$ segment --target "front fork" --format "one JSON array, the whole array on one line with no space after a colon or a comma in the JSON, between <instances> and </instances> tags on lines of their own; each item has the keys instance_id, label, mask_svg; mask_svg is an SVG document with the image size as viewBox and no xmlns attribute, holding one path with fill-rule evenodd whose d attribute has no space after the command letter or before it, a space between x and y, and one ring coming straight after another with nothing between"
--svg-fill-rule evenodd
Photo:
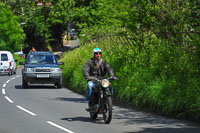
<instances>
[{"instance_id":1,"label":"front fork","mask_svg":"<svg viewBox=\"0 0 200 133\"><path fill-rule=\"evenodd\" d=\"M105 91L101 90L100 92L100 96L101 104L102 112L106 107L106 103L107 97L111 97L112 95L110 91L110 88L106 88L106 90Z\"/></svg>"}]
</instances>

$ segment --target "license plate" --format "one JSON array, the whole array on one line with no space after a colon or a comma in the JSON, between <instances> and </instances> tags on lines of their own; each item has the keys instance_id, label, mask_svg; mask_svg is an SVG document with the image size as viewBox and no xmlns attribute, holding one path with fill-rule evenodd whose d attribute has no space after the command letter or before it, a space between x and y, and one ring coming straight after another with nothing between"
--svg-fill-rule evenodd
<instances>
[{"instance_id":1,"label":"license plate","mask_svg":"<svg viewBox=\"0 0 200 133\"><path fill-rule=\"evenodd\" d=\"M49 78L49 74L37 74L37 78Z\"/></svg>"}]
</instances>

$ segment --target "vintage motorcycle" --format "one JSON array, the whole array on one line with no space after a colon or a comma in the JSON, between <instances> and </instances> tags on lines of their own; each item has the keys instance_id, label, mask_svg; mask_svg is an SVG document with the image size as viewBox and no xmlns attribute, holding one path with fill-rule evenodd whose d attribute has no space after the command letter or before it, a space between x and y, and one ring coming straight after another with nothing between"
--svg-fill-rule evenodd
<instances>
[{"instance_id":1,"label":"vintage motorcycle","mask_svg":"<svg viewBox=\"0 0 200 133\"><path fill-rule=\"evenodd\" d=\"M90 114L91 119L96 119L98 115L99 114L103 114L103 119L106 124L109 124L111 122L112 116L112 101L111 84L109 80L117 80L117 78L115 77L110 77L106 79L107 78L102 79L98 79L94 77L91 79L94 83L95 81L96 86L93 88L92 97L91 95L92 100L93 101L87 104L93 109L91 110L87 110Z\"/></svg>"}]
</instances>

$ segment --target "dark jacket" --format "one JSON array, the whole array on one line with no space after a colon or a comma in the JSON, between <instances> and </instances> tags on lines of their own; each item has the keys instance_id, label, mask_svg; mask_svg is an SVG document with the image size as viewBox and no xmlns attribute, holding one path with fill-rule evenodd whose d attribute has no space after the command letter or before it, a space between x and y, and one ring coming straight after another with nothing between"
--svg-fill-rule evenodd
<instances>
[{"instance_id":1,"label":"dark jacket","mask_svg":"<svg viewBox=\"0 0 200 133\"><path fill-rule=\"evenodd\" d=\"M91 58L84 66L82 72L85 78L88 80L91 76L99 78L104 77L106 75L106 71L109 75L110 76L114 76L114 74L113 70L107 62L103 59L102 58L102 62L100 66L98 67L96 63L95 62L94 58Z\"/></svg>"}]
</instances>

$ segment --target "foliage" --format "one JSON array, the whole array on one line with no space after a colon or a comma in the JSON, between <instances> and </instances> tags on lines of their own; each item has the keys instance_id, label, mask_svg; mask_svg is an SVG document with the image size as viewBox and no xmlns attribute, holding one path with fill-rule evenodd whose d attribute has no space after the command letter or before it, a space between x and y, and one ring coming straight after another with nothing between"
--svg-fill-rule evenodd
<instances>
[{"instance_id":1,"label":"foliage","mask_svg":"<svg viewBox=\"0 0 200 133\"><path fill-rule=\"evenodd\" d=\"M22 56L14 54L13 53L14 58L16 61L17 66L19 66L19 62L25 62L25 60Z\"/></svg>"},{"instance_id":2,"label":"foliage","mask_svg":"<svg viewBox=\"0 0 200 133\"><path fill-rule=\"evenodd\" d=\"M200 121L199 109L200 110L199 76L200 36L200 24L199 26L200 12L200 1L182 0L114 0L51 0L52 5L51 8L45 6L45 3L41 8L37 8L36 1L29 0L21 2L18 0L10 0L7 4L11 5L14 14L19 16L19 22L26 22L22 26L27 36L26 43L28 46L37 45L39 48L49 46L50 42L56 45L61 43L61 35L68 29L68 24L72 23L76 24L82 46L76 50L66 53L62 60L66 64L62 67L64 72L64 80L69 87L84 94L86 86L86 82L81 72L84 64L92 55L91 51L95 47L101 47L103 51L103 56L113 67L116 74L121 80L113 83L115 97L128 104L138 108L144 108L158 112L165 115L169 115L184 118L188 118ZM7 45L7 41L1 39L2 47Z\"/></svg>"},{"instance_id":3,"label":"foliage","mask_svg":"<svg viewBox=\"0 0 200 133\"><path fill-rule=\"evenodd\" d=\"M72 22L73 14L74 16L73 12L74 0L60 0L58 1L52 1L52 4L51 9L49 13L48 22L50 24L50 28L49 28L52 34L51 39L52 37L52 41L51 41L53 45L57 45L62 43L61 40L62 35L67 31L68 31L69 25Z\"/></svg>"},{"instance_id":4,"label":"foliage","mask_svg":"<svg viewBox=\"0 0 200 133\"><path fill-rule=\"evenodd\" d=\"M22 29L19 27L19 23L17 22L17 18L13 16L11 10L9 6L5 7L5 4L1 3L0 4L0 37L0 49L3 50L8 50L12 52L20 50L23 46L24 41L25 37L25 34L24 34Z\"/></svg>"},{"instance_id":5,"label":"foliage","mask_svg":"<svg viewBox=\"0 0 200 133\"><path fill-rule=\"evenodd\" d=\"M115 98L119 99L123 102L138 108L143 108L155 111L161 114L173 116L179 118L183 118L200 121L200 117L199 113L200 107L199 100L200 96L199 90L200 86L199 69L199 30L200 27L198 21L200 12L199 7L199 2L186 0L180 1L179 0L173 1L172 0L166 1L161 0L153 1L149 0L131 1L129 0L119 1L99 1L91 1L82 7L79 4L79 10L85 11L83 15L84 15L91 19L86 22L80 17L79 22L84 22L79 25L81 29L81 34L85 34L85 36L81 36L82 44L87 44L72 52L66 53L65 57L63 60L72 66L73 62L70 60L77 60L77 61L70 73L66 72L65 71L68 67L64 66L64 75L70 75L69 88L78 89L81 93L86 87L86 82L83 84L84 79L82 75L81 70L88 57L86 52L91 53L93 47L101 47L103 50L103 56L113 67L117 76L120 80L111 84L114 86ZM111 12L113 16L109 18L109 3L113 7ZM123 7L122 11L117 13L117 8L119 5ZM112 27L118 27L114 30L106 30ZM105 13L103 11L97 9L104 9ZM92 10L96 8L96 12ZM81 55L73 53L81 53ZM124 15L126 17L119 17ZM118 20L114 21L116 17Z\"/></svg>"}]
</instances>

